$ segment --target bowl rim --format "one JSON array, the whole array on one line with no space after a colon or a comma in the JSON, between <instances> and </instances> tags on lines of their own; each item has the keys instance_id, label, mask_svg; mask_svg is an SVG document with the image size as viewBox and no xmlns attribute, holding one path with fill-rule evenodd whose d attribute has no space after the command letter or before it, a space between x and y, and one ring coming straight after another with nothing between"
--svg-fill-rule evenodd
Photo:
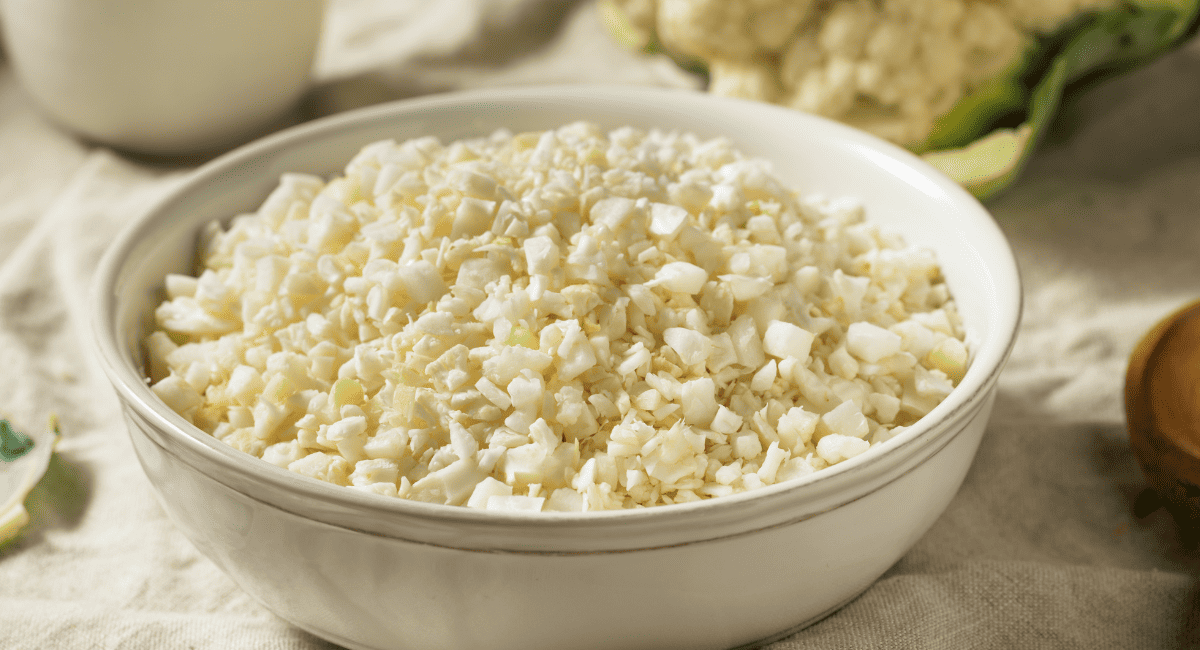
<instances>
[{"instance_id":1,"label":"bowl rim","mask_svg":"<svg viewBox=\"0 0 1200 650\"><path fill-rule=\"evenodd\" d=\"M569 526L636 524L654 521L668 526L703 513L734 512L751 504L820 497L832 489L843 490L863 477L878 473L946 436L956 435L962 428L948 426L975 411L995 383L1014 345L1023 307L1020 274L1007 239L986 209L962 187L908 151L869 134L831 120L772 105L710 95L702 91L593 84L508 87L455 91L389 102L313 120L245 144L198 167L166 195L124 227L104 253L95 274L89 295L93 351L122 402L155 426L168 439L195 456L265 488L285 490L305 498L370 514L487 527L518 527L536 530ZM738 110L830 131L831 136L866 149L880 164L897 165L928 194L937 194L959 207L981 239L989 240L1004 262L1001 268L990 268L1002 321L991 324L991 336L977 343L966 375L945 400L906 430L856 457L803 477L732 495L693 502L637 509L581 512L502 512L421 502L366 493L295 474L234 449L187 422L154 395L139 368L122 351L116 320L117 285L130 252L146 235L156 230L179 202L234 167L301 143L335 136L341 131L380 121L402 120L424 111L473 105L527 104L542 101L574 101L656 106L665 104L700 109L707 105L736 105ZM861 493L847 492L839 504L861 497Z\"/></svg>"}]
</instances>

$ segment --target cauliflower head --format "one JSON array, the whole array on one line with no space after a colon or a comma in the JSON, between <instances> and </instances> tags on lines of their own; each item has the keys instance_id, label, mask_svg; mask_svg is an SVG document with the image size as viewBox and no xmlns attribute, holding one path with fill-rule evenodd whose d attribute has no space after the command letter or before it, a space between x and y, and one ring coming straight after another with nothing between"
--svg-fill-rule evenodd
<instances>
[{"instance_id":1,"label":"cauliflower head","mask_svg":"<svg viewBox=\"0 0 1200 650\"><path fill-rule=\"evenodd\" d=\"M1004 71L1019 65L1039 34L1051 33L1080 12L1112 8L1118 0L742 0L656 0L616 0L618 5L638 8L628 14L647 33L655 34L665 50L708 63L711 93L776 103L846 122L909 148L921 149L929 138L939 117L950 111L958 101Z\"/></svg>"},{"instance_id":2,"label":"cauliflower head","mask_svg":"<svg viewBox=\"0 0 1200 650\"><path fill-rule=\"evenodd\" d=\"M605 0L615 29L629 44L664 52L707 73L711 93L773 103L839 120L918 152L939 152L930 158L981 194L987 193L1011 179L1044 125L1015 123L1001 134L992 134L998 118L1051 114L1067 83L1097 70L1146 61L1195 31L1197 0L797 0ZM972 152L1003 157L1000 165L960 164L962 156L943 153L968 147L991 134L1000 138ZM988 185L972 187L964 174L986 177ZM1038 86L1049 77L1053 86L1039 96Z\"/></svg>"}]
</instances>

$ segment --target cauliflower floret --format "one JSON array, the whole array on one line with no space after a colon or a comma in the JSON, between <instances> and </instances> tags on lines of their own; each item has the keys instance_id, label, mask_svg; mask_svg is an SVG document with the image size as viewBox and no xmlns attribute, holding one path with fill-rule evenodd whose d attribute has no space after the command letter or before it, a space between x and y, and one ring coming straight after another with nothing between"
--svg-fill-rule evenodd
<instances>
[{"instance_id":1,"label":"cauliflower floret","mask_svg":"<svg viewBox=\"0 0 1200 650\"><path fill-rule=\"evenodd\" d=\"M728 2L724 0L658 0L657 30L660 38L667 47L686 54L706 59L748 59L757 53L777 50L805 17L813 4L812 0L755 0L751 2Z\"/></svg>"},{"instance_id":2,"label":"cauliflower floret","mask_svg":"<svg viewBox=\"0 0 1200 650\"><path fill-rule=\"evenodd\" d=\"M778 75L768 66L753 60L737 60L713 59L709 66L710 79L708 89L713 94L773 103L777 102L783 94L783 89Z\"/></svg>"}]
</instances>

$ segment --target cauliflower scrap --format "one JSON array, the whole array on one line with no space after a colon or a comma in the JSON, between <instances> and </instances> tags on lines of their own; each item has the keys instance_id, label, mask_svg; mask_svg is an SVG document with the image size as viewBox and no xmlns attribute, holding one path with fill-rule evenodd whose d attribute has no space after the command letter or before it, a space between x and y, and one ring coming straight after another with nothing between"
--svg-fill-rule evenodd
<instances>
[{"instance_id":1,"label":"cauliflower scrap","mask_svg":"<svg viewBox=\"0 0 1200 650\"><path fill-rule=\"evenodd\" d=\"M368 144L334 180L287 173L260 208L206 232L197 277L169 275L155 330L144 343L152 389L187 420L241 451L312 478L386 496L493 510L578 511L644 507L713 498L801 477L860 454L918 420L950 392L969 364L961 322L932 254L872 225L853 201L800 197L771 175L767 162L743 157L725 139L575 123L542 133L497 133L446 145L431 137Z\"/></svg>"}]
</instances>

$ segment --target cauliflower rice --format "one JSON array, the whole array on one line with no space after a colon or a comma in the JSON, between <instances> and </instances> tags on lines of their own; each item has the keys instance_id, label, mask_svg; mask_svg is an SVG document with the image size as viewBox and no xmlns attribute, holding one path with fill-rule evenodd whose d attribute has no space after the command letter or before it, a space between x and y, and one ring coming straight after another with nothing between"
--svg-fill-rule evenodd
<instances>
[{"instance_id":1,"label":"cauliflower rice","mask_svg":"<svg viewBox=\"0 0 1200 650\"><path fill-rule=\"evenodd\" d=\"M797 195L771 175L768 163L741 155L726 139L576 123L541 133L509 133L445 144L432 137L369 144L334 180L289 173L256 212L208 228L200 245L198 277L171 274L146 347L152 390L185 419L236 449L305 476L387 496L494 510L571 511L634 508L720 497L804 476L861 454L924 416L952 390L969 363L961 323L933 254L871 224L855 201Z\"/></svg>"}]
</instances>

